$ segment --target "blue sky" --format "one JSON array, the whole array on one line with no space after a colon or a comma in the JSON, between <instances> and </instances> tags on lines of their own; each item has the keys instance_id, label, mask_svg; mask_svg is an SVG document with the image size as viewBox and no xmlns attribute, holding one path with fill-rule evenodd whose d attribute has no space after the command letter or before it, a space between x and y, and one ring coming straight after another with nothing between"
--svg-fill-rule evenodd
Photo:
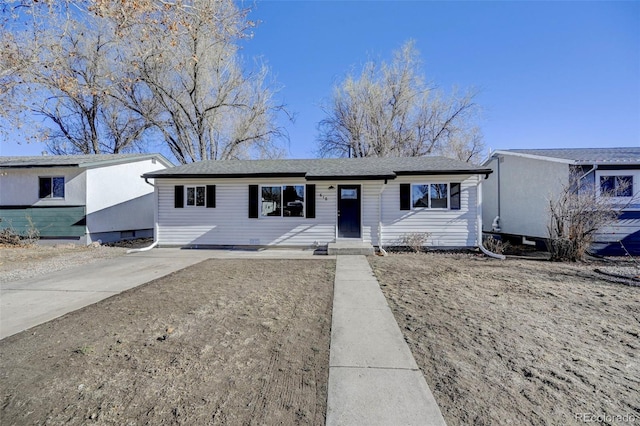
<instances>
[{"instance_id":1,"label":"blue sky","mask_svg":"<svg viewBox=\"0 0 640 426\"><path fill-rule=\"evenodd\" d=\"M265 1L257 0L249 18L260 21L252 39L243 43L242 53L249 66L253 57L260 56L270 67L281 88L278 95L296 115L295 123L284 123L290 134L290 158L316 157L317 124L324 116L319 104L330 97L333 86L341 81L350 70L358 70L367 59L389 60L392 51L413 38L423 60L425 77L443 89L476 87L481 91L477 100L485 110L482 125L486 147L494 149L522 148L640 146L640 2L457 2ZM5 143L0 144L1 155L35 155L43 150L42 145Z\"/></svg>"}]
</instances>

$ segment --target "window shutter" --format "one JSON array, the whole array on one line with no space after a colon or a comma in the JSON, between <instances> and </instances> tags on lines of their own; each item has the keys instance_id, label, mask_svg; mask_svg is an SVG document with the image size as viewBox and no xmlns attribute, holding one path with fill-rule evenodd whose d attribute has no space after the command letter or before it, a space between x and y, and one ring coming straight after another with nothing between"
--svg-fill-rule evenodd
<instances>
[{"instance_id":1,"label":"window shutter","mask_svg":"<svg viewBox=\"0 0 640 426\"><path fill-rule=\"evenodd\" d=\"M460 192L461 188L461 184L459 183L450 183L450 195L451 207L450 205L451 210L460 210L461 208L461 196Z\"/></svg>"},{"instance_id":2,"label":"window shutter","mask_svg":"<svg viewBox=\"0 0 640 426\"><path fill-rule=\"evenodd\" d=\"M251 218L259 218L259 185L249 185L249 203L248 201L249 208L248 217Z\"/></svg>"},{"instance_id":3,"label":"window shutter","mask_svg":"<svg viewBox=\"0 0 640 426\"><path fill-rule=\"evenodd\" d=\"M216 206L216 186L214 185L207 185L206 188L206 207L209 208L215 208Z\"/></svg>"},{"instance_id":4,"label":"window shutter","mask_svg":"<svg viewBox=\"0 0 640 426\"><path fill-rule=\"evenodd\" d=\"M307 184L305 190L305 198L306 218L316 218L315 205L316 200L315 197L315 184Z\"/></svg>"},{"instance_id":5,"label":"window shutter","mask_svg":"<svg viewBox=\"0 0 640 426\"><path fill-rule=\"evenodd\" d=\"M400 184L400 210L410 210L411 208L411 184Z\"/></svg>"},{"instance_id":6,"label":"window shutter","mask_svg":"<svg viewBox=\"0 0 640 426\"><path fill-rule=\"evenodd\" d=\"M174 188L174 208L183 208L184 206L184 186L182 185L176 185Z\"/></svg>"}]
</instances>

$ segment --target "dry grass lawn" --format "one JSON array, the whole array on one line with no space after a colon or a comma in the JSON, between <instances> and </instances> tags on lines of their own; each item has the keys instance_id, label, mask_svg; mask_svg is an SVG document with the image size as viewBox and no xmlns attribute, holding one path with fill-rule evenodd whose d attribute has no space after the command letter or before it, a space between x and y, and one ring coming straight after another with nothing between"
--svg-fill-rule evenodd
<instances>
[{"instance_id":1,"label":"dry grass lawn","mask_svg":"<svg viewBox=\"0 0 640 426\"><path fill-rule=\"evenodd\" d=\"M584 419L603 420L600 424L622 424L621 420L640 422L640 288L611 283L585 266L521 260L498 261L472 255L431 253L420 255L393 255L386 257L371 257L370 261L402 331L449 425L546 424L584 424Z\"/></svg>"},{"instance_id":2,"label":"dry grass lawn","mask_svg":"<svg viewBox=\"0 0 640 426\"><path fill-rule=\"evenodd\" d=\"M123 293L0 341L0 424L182 424L189 425L212 424L303 424L324 425L326 409L332 298L335 262L330 260L251 260L209 260Z\"/></svg>"}]
</instances>

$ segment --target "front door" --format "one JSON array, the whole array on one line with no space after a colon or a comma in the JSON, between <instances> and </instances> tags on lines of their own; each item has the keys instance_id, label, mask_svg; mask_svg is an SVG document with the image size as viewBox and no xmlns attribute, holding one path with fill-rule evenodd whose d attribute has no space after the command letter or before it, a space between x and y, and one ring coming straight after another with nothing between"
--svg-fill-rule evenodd
<instances>
[{"instance_id":1,"label":"front door","mask_svg":"<svg viewBox=\"0 0 640 426\"><path fill-rule=\"evenodd\" d=\"M361 238L361 216L360 185L338 185L338 209L337 213L338 219L338 238Z\"/></svg>"}]
</instances>

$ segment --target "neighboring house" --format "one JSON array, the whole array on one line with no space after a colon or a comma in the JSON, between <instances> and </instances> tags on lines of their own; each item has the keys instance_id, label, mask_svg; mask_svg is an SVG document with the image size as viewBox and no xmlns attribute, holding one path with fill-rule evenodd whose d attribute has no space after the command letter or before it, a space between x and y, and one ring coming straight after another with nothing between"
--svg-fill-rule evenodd
<instances>
[{"instance_id":1,"label":"neighboring house","mask_svg":"<svg viewBox=\"0 0 640 426\"><path fill-rule=\"evenodd\" d=\"M549 200L558 195L568 183L571 172L579 173L583 181L596 188L597 197L602 189L615 189L617 182L626 182L625 189L611 200L621 209L618 221L611 226L598 232L592 250L602 255L624 255L626 249L633 254L640 255L640 200L638 196L640 189L640 148L586 148L582 149L523 149L501 150L493 152L483 165L493 170L484 187L483 218L483 231L488 232L494 231L507 236L516 236L538 241L540 246L547 237L548 211Z\"/></svg>"},{"instance_id":2,"label":"neighboring house","mask_svg":"<svg viewBox=\"0 0 640 426\"><path fill-rule=\"evenodd\" d=\"M295 246L309 247L327 244L336 240L354 241L377 246L399 245L402 236L413 232L427 232L431 234L426 245L437 247L477 247L480 209L479 184L489 171L467 163L439 157L417 158L362 158L350 159L205 161L148 173L142 177L154 179L156 190L156 240L160 246Z\"/></svg>"},{"instance_id":3,"label":"neighboring house","mask_svg":"<svg viewBox=\"0 0 640 426\"><path fill-rule=\"evenodd\" d=\"M153 236L154 216L153 187L139 177L143 174L173 166L168 160L159 154L109 154L103 155L80 155L20 157L0 157L0 229L10 227L23 234L31 225L39 230L42 239L65 240L87 244L99 240L109 242L127 238Z\"/></svg>"}]
</instances>

